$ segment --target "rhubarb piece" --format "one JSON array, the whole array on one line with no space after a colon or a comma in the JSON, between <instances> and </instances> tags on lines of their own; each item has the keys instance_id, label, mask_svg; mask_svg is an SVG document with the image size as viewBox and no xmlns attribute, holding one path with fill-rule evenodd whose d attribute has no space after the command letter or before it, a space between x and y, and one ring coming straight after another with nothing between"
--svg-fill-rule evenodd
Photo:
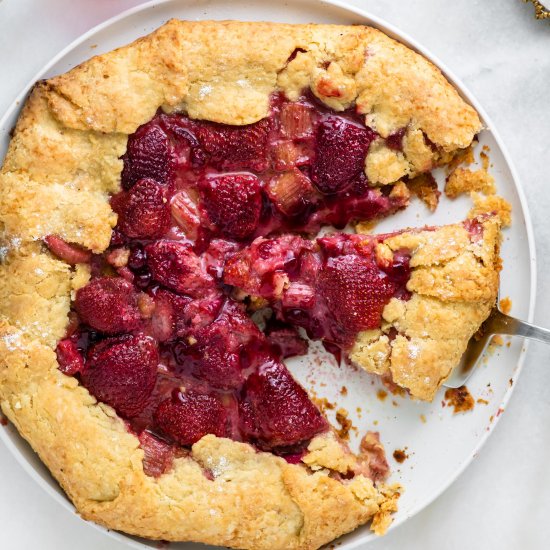
<instances>
[{"instance_id":1,"label":"rhubarb piece","mask_svg":"<svg viewBox=\"0 0 550 550\"><path fill-rule=\"evenodd\" d=\"M300 237L292 235L286 235L276 239L257 238L247 249L233 255L227 260L224 271L224 283L235 286L253 295L271 297L275 295L279 296L288 282L288 273L297 267L299 254L314 247L312 243Z\"/></svg>"},{"instance_id":2,"label":"rhubarb piece","mask_svg":"<svg viewBox=\"0 0 550 550\"><path fill-rule=\"evenodd\" d=\"M296 143L290 140L282 140L273 144L273 160L275 170L280 171L289 170L296 167L305 166L311 164L312 152L310 147L308 144Z\"/></svg>"},{"instance_id":3,"label":"rhubarb piece","mask_svg":"<svg viewBox=\"0 0 550 550\"><path fill-rule=\"evenodd\" d=\"M282 104L280 111L280 131L283 137L290 139L301 139L313 137L314 125L314 111L312 107L298 102L286 102Z\"/></svg>"},{"instance_id":4,"label":"rhubarb piece","mask_svg":"<svg viewBox=\"0 0 550 550\"><path fill-rule=\"evenodd\" d=\"M271 179L266 187L266 191L269 197L280 212L287 216L292 216L301 213L312 204L318 201L320 197L313 187L310 180L300 170L294 169L294 170L278 175Z\"/></svg>"},{"instance_id":5,"label":"rhubarb piece","mask_svg":"<svg viewBox=\"0 0 550 550\"><path fill-rule=\"evenodd\" d=\"M157 478L168 471L172 466L175 455L175 451L174 446L167 443L152 434L148 431L144 431L139 435L140 447L144 450L143 465L144 473L149 476Z\"/></svg>"},{"instance_id":6,"label":"rhubarb piece","mask_svg":"<svg viewBox=\"0 0 550 550\"><path fill-rule=\"evenodd\" d=\"M186 236L190 239L195 240L197 236L198 229L200 225L200 217L198 208L195 202L190 197L188 193L184 191L180 191L172 197L170 205L171 213L179 227L183 230Z\"/></svg>"},{"instance_id":7,"label":"rhubarb piece","mask_svg":"<svg viewBox=\"0 0 550 550\"><path fill-rule=\"evenodd\" d=\"M153 309L150 319L150 335L160 342L163 342L174 339L185 331L187 307L191 301L189 297L177 295L167 290L161 289L157 289L152 295Z\"/></svg>"},{"instance_id":8,"label":"rhubarb piece","mask_svg":"<svg viewBox=\"0 0 550 550\"><path fill-rule=\"evenodd\" d=\"M76 244L72 243L68 243L60 237L53 235L48 235L44 240L48 248L58 258L72 265L75 265L79 263L86 263L90 261L92 256L91 252Z\"/></svg>"}]
</instances>

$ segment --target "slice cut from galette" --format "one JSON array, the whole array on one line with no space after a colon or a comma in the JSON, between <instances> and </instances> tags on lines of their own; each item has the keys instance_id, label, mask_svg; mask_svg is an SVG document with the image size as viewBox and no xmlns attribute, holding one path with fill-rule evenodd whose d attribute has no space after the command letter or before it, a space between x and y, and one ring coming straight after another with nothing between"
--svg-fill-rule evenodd
<instances>
[{"instance_id":1,"label":"slice cut from galette","mask_svg":"<svg viewBox=\"0 0 550 550\"><path fill-rule=\"evenodd\" d=\"M369 372L375 373L405 389L416 398L430 400L458 363L469 341L495 305L499 278L500 220L495 216L484 216L453 225L407 230L383 235L329 234L313 241L294 235L256 239L251 245L230 257L226 262L223 277L224 282L239 289L235 296L247 299L252 308L271 306L279 320L304 329L311 338L322 340L328 349L337 350Z\"/></svg>"},{"instance_id":2,"label":"slice cut from galette","mask_svg":"<svg viewBox=\"0 0 550 550\"><path fill-rule=\"evenodd\" d=\"M499 225L492 216L443 228L406 231L384 236L335 235L312 240L323 225L342 229L348 222L384 218L408 205L408 180L450 160L469 145L482 126L477 115L431 63L372 27L171 21L149 36L80 65L67 74L36 84L18 120L0 176L0 396L2 410L44 461L84 517L116 530L154 539L194 541L250 549L314 549L366 522L379 534L387 529L400 491L384 483L389 471L377 433L368 432L354 455L284 366L283 359L308 349L296 326L342 350L350 359L408 389L413 396L429 399L495 300ZM269 304L278 314L262 333L241 301L246 295L248 309Z\"/></svg>"}]
</instances>

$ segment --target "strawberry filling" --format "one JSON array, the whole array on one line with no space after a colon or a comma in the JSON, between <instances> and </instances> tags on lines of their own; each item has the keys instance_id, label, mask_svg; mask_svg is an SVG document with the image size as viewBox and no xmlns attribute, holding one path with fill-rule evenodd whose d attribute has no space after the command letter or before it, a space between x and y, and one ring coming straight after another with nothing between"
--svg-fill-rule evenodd
<instances>
[{"instance_id":1,"label":"strawberry filling","mask_svg":"<svg viewBox=\"0 0 550 550\"><path fill-rule=\"evenodd\" d=\"M374 252L377 239L341 235L309 241L298 234L313 235L324 225L343 227L351 220L380 218L406 206L406 199L390 194L391 188L370 188L364 174L364 160L376 135L354 111L335 113L308 96L291 103L280 94L272 97L270 115L255 124L240 127L193 120L184 115L159 113L129 137L122 175L122 190L110 200L118 219L108 251L96 256L53 235L45 240L52 253L70 263L91 262L91 281L77 292L73 306L75 321L56 349L60 371L75 376L99 400L113 407L140 439L146 473L157 476L169 469L172 459L207 434L229 437L293 459L300 456L312 437L329 429L328 423L282 363L283 358L307 353L307 343L296 329L303 327L310 336L345 350L359 331L380 327L383 306L394 296L407 298L408 258L405 250L384 266L377 263ZM236 290L263 299L275 312L263 333L249 317L243 304L234 299Z\"/></svg>"},{"instance_id":2,"label":"strawberry filling","mask_svg":"<svg viewBox=\"0 0 550 550\"><path fill-rule=\"evenodd\" d=\"M305 96L296 102L289 102L281 95L273 95L269 116L253 124L240 127L193 120L181 114L158 114L129 138L122 176L123 191L112 198L113 209L120 215L113 243L120 244L139 238L157 238L163 234L185 238L204 248L212 238L222 237L235 241L250 241L259 236L290 231L314 235L324 224L342 228L353 219L365 220L386 216L407 205L407 198L390 196L390 188L371 188L364 174L364 163L371 143L378 134L364 125L361 117L352 110L336 113L318 103L312 96ZM166 227L166 217L171 215L172 229Z\"/></svg>"},{"instance_id":3,"label":"strawberry filling","mask_svg":"<svg viewBox=\"0 0 550 550\"><path fill-rule=\"evenodd\" d=\"M332 349L331 343L343 349L352 344L359 332L379 328L382 322L382 311L392 297L408 299L406 287L410 272L408 251L404 250L394 253L391 259L378 259L375 253L375 246L385 237L345 234L335 234L312 241L294 236L284 236L270 239L258 238L248 247L229 258L224 268L224 282L243 290L246 294L266 299L274 309L279 320L304 328L311 338L320 339Z\"/></svg>"}]
</instances>

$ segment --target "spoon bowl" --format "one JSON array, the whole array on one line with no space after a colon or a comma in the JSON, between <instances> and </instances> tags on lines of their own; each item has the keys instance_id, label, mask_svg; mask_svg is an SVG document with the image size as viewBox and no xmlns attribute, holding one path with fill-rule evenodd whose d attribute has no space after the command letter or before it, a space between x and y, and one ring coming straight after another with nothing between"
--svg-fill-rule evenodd
<instances>
[{"instance_id":1,"label":"spoon bowl","mask_svg":"<svg viewBox=\"0 0 550 550\"><path fill-rule=\"evenodd\" d=\"M473 372L480 359L483 355L494 335L505 335L520 336L550 344L550 330L537 326L515 318L503 313L496 305L482 326L480 331L471 339L466 350L462 356L459 365L454 369L449 378L445 381L444 386L451 388L458 388L464 385Z\"/></svg>"}]
</instances>

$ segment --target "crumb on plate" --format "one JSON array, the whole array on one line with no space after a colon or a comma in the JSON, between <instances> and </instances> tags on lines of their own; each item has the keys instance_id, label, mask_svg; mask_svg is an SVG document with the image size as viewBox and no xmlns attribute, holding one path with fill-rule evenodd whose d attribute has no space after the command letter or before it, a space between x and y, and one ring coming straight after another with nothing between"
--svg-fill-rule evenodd
<instances>
[{"instance_id":1,"label":"crumb on plate","mask_svg":"<svg viewBox=\"0 0 550 550\"><path fill-rule=\"evenodd\" d=\"M454 414L466 412L473 410L475 404L474 400L466 386L462 386L458 388L448 388L445 393L444 397L448 405L454 407Z\"/></svg>"},{"instance_id":2,"label":"crumb on plate","mask_svg":"<svg viewBox=\"0 0 550 550\"><path fill-rule=\"evenodd\" d=\"M495 185L494 178L484 169L473 171L463 168L456 168L447 179L445 187L445 195L450 198L455 198L462 194L474 191L481 192L487 195L494 194L496 190Z\"/></svg>"}]
</instances>

